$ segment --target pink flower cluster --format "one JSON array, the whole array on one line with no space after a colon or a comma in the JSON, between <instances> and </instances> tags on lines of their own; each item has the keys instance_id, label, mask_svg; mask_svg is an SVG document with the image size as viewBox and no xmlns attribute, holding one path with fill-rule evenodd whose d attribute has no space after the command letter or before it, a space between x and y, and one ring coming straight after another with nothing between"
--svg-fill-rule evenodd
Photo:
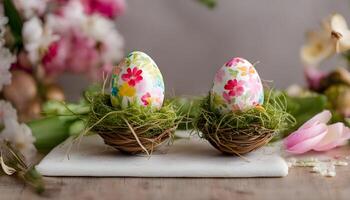
<instances>
[{"instance_id":1,"label":"pink flower cluster","mask_svg":"<svg viewBox=\"0 0 350 200\"><path fill-rule=\"evenodd\" d=\"M237 79L232 79L234 80L228 80L225 86L224 87L225 91L226 90L228 91L223 92L223 96L226 101L230 103L232 97L241 96L243 94L244 90L244 81L240 80L241 81L237 81Z\"/></svg>"},{"instance_id":2,"label":"pink flower cluster","mask_svg":"<svg viewBox=\"0 0 350 200\"><path fill-rule=\"evenodd\" d=\"M99 13L104 16L109 18L113 18L120 15L124 12L125 8L125 1L123 0L81 0L84 6L85 10L88 14Z\"/></svg>"},{"instance_id":3,"label":"pink flower cluster","mask_svg":"<svg viewBox=\"0 0 350 200\"><path fill-rule=\"evenodd\" d=\"M301 154L312 150L319 151L326 151L345 144L348 139L350 139L350 129L342 123L338 123L327 125L327 122L332 118L331 112L327 110L315 115L315 116L305 123L297 130L287 137L284 141L284 146L287 152L294 154Z\"/></svg>"},{"instance_id":4,"label":"pink flower cluster","mask_svg":"<svg viewBox=\"0 0 350 200\"><path fill-rule=\"evenodd\" d=\"M37 13L33 15L24 16L25 21L22 32L24 51L21 55L26 55L28 62L22 62L18 61L14 66L27 69L31 67L40 66L43 70L46 77L55 77L65 71L76 73L83 73L96 80L102 78L101 74L104 72L110 72L113 65L121 59L123 55L123 39L119 33L114 22L115 18L124 13L125 7L125 0L53 0L37 1L31 0L30 2L36 2L42 6L47 3L45 12L23 12L26 13ZM25 4L23 0L15 0L18 10L30 9L38 6L28 6L28 1Z\"/></svg>"}]
</instances>

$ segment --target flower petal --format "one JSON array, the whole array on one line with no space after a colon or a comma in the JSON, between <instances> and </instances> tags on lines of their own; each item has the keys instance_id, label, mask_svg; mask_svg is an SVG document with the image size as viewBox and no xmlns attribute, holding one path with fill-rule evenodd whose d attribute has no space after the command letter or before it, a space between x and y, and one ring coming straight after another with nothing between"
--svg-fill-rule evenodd
<instances>
[{"instance_id":1,"label":"flower petal","mask_svg":"<svg viewBox=\"0 0 350 200\"><path fill-rule=\"evenodd\" d=\"M342 138L346 140L350 139L350 128L346 127L344 127L343 134L342 133Z\"/></svg>"},{"instance_id":2,"label":"flower petal","mask_svg":"<svg viewBox=\"0 0 350 200\"><path fill-rule=\"evenodd\" d=\"M331 118L332 116L331 112L329 110L325 110L320 113L316 115L309 120L300 127L299 128L298 130L309 128L315 125L322 123L326 124Z\"/></svg>"},{"instance_id":3,"label":"flower petal","mask_svg":"<svg viewBox=\"0 0 350 200\"><path fill-rule=\"evenodd\" d=\"M328 131L326 135L321 141L320 143L316 145L313 149L317 151L326 151L334 148L343 144L344 144L345 141L350 138L350 134L349 130L346 129L349 129L345 127L343 123L336 123L328 126Z\"/></svg>"},{"instance_id":4,"label":"flower petal","mask_svg":"<svg viewBox=\"0 0 350 200\"><path fill-rule=\"evenodd\" d=\"M301 154L309 151L312 150L315 145L320 142L327 132L326 130L319 135L310 139L305 140L297 144L290 148L286 149L287 152L294 154Z\"/></svg>"},{"instance_id":5,"label":"flower petal","mask_svg":"<svg viewBox=\"0 0 350 200\"><path fill-rule=\"evenodd\" d=\"M338 14L334 14L331 19L331 29L334 31L342 33L344 31L348 29L347 23L345 19L342 15Z\"/></svg>"},{"instance_id":6,"label":"flower petal","mask_svg":"<svg viewBox=\"0 0 350 200\"><path fill-rule=\"evenodd\" d=\"M323 135L327 130L327 126L324 124L319 124L312 127L298 130L289 135L288 137L284 139L284 145L286 149L292 148L294 146L306 140L311 139L320 135Z\"/></svg>"},{"instance_id":7,"label":"flower petal","mask_svg":"<svg viewBox=\"0 0 350 200\"><path fill-rule=\"evenodd\" d=\"M329 150L336 147L338 143L341 138L343 133L344 125L341 123L336 123L328 126L328 130L326 136L321 140L319 144L317 144L314 148L314 150L319 151L324 151Z\"/></svg>"},{"instance_id":8,"label":"flower petal","mask_svg":"<svg viewBox=\"0 0 350 200\"><path fill-rule=\"evenodd\" d=\"M325 59L329 57L335 53L335 45L333 40L331 39L330 32L329 32L325 30L320 30L322 31L314 32L309 32L308 43L303 46L300 51L300 55L302 60L305 65L312 66L316 66Z\"/></svg>"}]
</instances>

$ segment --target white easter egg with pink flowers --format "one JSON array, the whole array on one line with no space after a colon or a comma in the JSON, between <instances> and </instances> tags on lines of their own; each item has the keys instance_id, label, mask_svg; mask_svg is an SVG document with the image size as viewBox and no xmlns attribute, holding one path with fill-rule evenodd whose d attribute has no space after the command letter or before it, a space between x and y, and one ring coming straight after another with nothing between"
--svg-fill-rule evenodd
<instances>
[{"instance_id":1,"label":"white easter egg with pink flowers","mask_svg":"<svg viewBox=\"0 0 350 200\"><path fill-rule=\"evenodd\" d=\"M223 113L226 113L234 111L243 111L256 106L263 104L264 100L264 93L262 83L260 78L254 66L248 61L242 58L237 57L231 59L222 66L217 72L214 79L213 86L211 90L211 94L212 102L213 106L219 110Z\"/></svg>"},{"instance_id":2,"label":"white easter egg with pink flowers","mask_svg":"<svg viewBox=\"0 0 350 200\"><path fill-rule=\"evenodd\" d=\"M139 51L134 51L129 54L124 59L119 65L115 67L112 75L111 92L111 102L113 106L121 106L123 109L133 105L149 107L160 109L163 103L164 97L164 83L162 75L159 69L156 64L151 57L144 53Z\"/></svg>"}]
</instances>

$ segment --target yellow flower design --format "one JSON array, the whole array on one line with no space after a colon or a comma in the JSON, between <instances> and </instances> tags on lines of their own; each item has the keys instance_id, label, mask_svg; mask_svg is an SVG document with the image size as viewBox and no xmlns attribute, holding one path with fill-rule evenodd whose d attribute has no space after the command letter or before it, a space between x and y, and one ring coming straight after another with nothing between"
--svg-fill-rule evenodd
<instances>
[{"instance_id":1,"label":"yellow flower design","mask_svg":"<svg viewBox=\"0 0 350 200\"><path fill-rule=\"evenodd\" d=\"M241 76L245 76L249 73L250 74L254 74L255 72L254 68L251 66L250 65L249 70L248 72L248 67L242 66L243 67L238 67L238 68L241 72Z\"/></svg>"},{"instance_id":2,"label":"yellow flower design","mask_svg":"<svg viewBox=\"0 0 350 200\"><path fill-rule=\"evenodd\" d=\"M119 92L120 96L134 97L132 96L134 96L136 92L135 88L130 86L126 83L122 83L124 84L122 85Z\"/></svg>"}]
</instances>

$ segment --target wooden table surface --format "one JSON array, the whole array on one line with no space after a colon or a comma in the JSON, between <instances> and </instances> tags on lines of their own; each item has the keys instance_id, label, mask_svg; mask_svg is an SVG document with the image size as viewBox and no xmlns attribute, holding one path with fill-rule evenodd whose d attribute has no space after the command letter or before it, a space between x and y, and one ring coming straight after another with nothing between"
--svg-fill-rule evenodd
<instances>
[{"instance_id":1,"label":"wooden table surface","mask_svg":"<svg viewBox=\"0 0 350 200\"><path fill-rule=\"evenodd\" d=\"M61 199L65 200L70 199L115 199L120 200L125 199L136 200L153 199L151 200L192 199L196 199L200 200L209 199L216 200L233 199L237 200L244 199L255 200L253 199L265 200L279 199L286 200L293 199L302 200L306 199L329 200L350 199L350 166L337 167L337 176L332 178L323 177L314 173L310 173L310 168L290 168L288 177L278 178L172 178L81 178L61 177L57 178L49 177L45 177L45 180L47 189L41 197L35 194L32 189L15 179L5 176L0 177L0 200L14 200L21 199L25 200L36 199ZM350 155L350 147L347 147L336 150L343 155Z\"/></svg>"}]
</instances>

